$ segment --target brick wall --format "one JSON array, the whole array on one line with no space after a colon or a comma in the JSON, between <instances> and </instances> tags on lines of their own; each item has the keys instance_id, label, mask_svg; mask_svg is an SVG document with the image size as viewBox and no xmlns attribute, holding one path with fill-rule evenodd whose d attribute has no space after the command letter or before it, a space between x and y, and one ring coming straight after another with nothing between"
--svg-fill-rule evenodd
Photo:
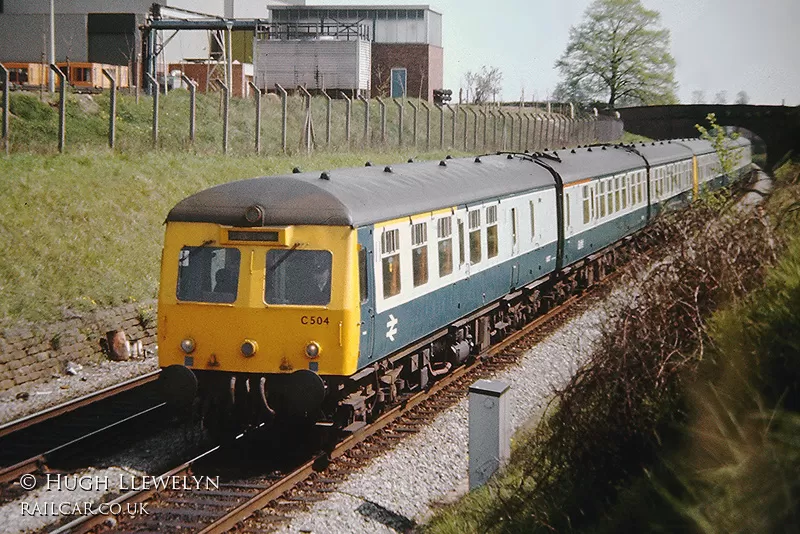
<instances>
[{"instance_id":1,"label":"brick wall","mask_svg":"<svg viewBox=\"0 0 800 534\"><path fill-rule=\"evenodd\" d=\"M80 317L44 325L21 326L0 330L0 392L20 384L43 382L63 373L67 362L84 364L107 357L104 347L107 332L122 328L130 342L141 341L146 349L156 344L156 301L133 303L114 308L85 314Z\"/></svg>"},{"instance_id":2,"label":"brick wall","mask_svg":"<svg viewBox=\"0 0 800 534\"><path fill-rule=\"evenodd\" d=\"M400 44L378 43L372 42L372 96L389 96L391 68L406 68L407 97L417 97L421 94L423 99L432 100L433 96L433 89L441 88L443 83L443 48L422 44Z\"/></svg>"}]
</instances>

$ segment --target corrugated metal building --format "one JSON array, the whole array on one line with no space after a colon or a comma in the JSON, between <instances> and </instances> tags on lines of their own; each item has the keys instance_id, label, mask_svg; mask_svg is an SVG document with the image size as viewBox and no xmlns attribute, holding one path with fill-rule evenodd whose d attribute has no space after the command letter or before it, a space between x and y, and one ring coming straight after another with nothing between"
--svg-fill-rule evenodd
<instances>
[{"instance_id":1,"label":"corrugated metal building","mask_svg":"<svg viewBox=\"0 0 800 534\"><path fill-rule=\"evenodd\" d=\"M443 86L442 15L426 5L387 6L383 5L359 6L342 5L336 6L278 6L270 5L270 19L274 24L300 28L318 25L321 29L327 25L336 24L344 27L363 26L368 29L371 40L371 94L398 97L405 95L433 100L432 90ZM260 58L255 58L257 72ZM332 87L326 80L326 87Z\"/></svg>"},{"instance_id":2,"label":"corrugated metal building","mask_svg":"<svg viewBox=\"0 0 800 534\"><path fill-rule=\"evenodd\" d=\"M154 0L54 0L56 61L90 62L131 66L142 47L138 26L144 23ZM0 62L40 63L49 60L50 0L0 0ZM265 18L266 6L260 2L255 3L250 0L157 0L166 16L178 16L189 19L199 17L172 8L194 11L216 16L247 18ZM164 64L188 58L207 58L211 55L212 41L207 31L182 31L170 39L171 32L162 32L160 42L169 41L165 48L165 57L160 58Z\"/></svg>"}]
</instances>

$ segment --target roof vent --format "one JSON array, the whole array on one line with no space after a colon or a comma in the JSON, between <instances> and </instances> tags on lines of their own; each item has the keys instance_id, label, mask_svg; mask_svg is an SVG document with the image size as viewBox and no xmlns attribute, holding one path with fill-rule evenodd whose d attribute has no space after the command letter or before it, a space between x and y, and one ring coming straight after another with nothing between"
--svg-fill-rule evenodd
<instances>
[{"instance_id":1,"label":"roof vent","mask_svg":"<svg viewBox=\"0 0 800 534\"><path fill-rule=\"evenodd\" d=\"M368 160L365 164L365 167L371 167L372 165L373 164L369 161Z\"/></svg>"},{"instance_id":2,"label":"roof vent","mask_svg":"<svg viewBox=\"0 0 800 534\"><path fill-rule=\"evenodd\" d=\"M607 148L604 144L604 146L602 146L602 150L607 150Z\"/></svg>"},{"instance_id":3,"label":"roof vent","mask_svg":"<svg viewBox=\"0 0 800 534\"><path fill-rule=\"evenodd\" d=\"M507 157L507 159L511 160L512 158L513 160L513 156L512 154L508 154Z\"/></svg>"},{"instance_id":4,"label":"roof vent","mask_svg":"<svg viewBox=\"0 0 800 534\"><path fill-rule=\"evenodd\" d=\"M443 160L442 159L439 163L439 166L442 167L446 167L447 165L447 163Z\"/></svg>"},{"instance_id":5,"label":"roof vent","mask_svg":"<svg viewBox=\"0 0 800 534\"><path fill-rule=\"evenodd\" d=\"M573 148L570 152L570 153L575 154L576 152L575 148L574 150Z\"/></svg>"},{"instance_id":6,"label":"roof vent","mask_svg":"<svg viewBox=\"0 0 800 534\"><path fill-rule=\"evenodd\" d=\"M592 152L592 148L590 147L588 147L587 150L588 152Z\"/></svg>"},{"instance_id":7,"label":"roof vent","mask_svg":"<svg viewBox=\"0 0 800 534\"><path fill-rule=\"evenodd\" d=\"M294 174L298 174L302 172L300 168L299 167L295 167L292 169L292 173Z\"/></svg>"},{"instance_id":8,"label":"roof vent","mask_svg":"<svg viewBox=\"0 0 800 534\"><path fill-rule=\"evenodd\" d=\"M482 162L479 156L474 159L475 164L476 163L480 163Z\"/></svg>"},{"instance_id":9,"label":"roof vent","mask_svg":"<svg viewBox=\"0 0 800 534\"><path fill-rule=\"evenodd\" d=\"M448 154L449 155L446 155L445 159L448 160L452 159L452 156Z\"/></svg>"},{"instance_id":10,"label":"roof vent","mask_svg":"<svg viewBox=\"0 0 800 534\"><path fill-rule=\"evenodd\" d=\"M566 150L566 147L564 146L562 146L562 150Z\"/></svg>"},{"instance_id":11,"label":"roof vent","mask_svg":"<svg viewBox=\"0 0 800 534\"><path fill-rule=\"evenodd\" d=\"M410 158L406 161L409 163L414 163L414 159L412 158Z\"/></svg>"},{"instance_id":12,"label":"roof vent","mask_svg":"<svg viewBox=\"0 0 800 534\"><path fill-rule=\"evenodd\" d=\"M323 171L320 175L320 179L329 181L330 180L330 176L329 172L325 171Z\"/></svg>"},{"instance_id":13,"label":"roof vent","mask_svg":"<svg viewBox=\"0 0 800 534\"><path fill-rule=\"evenodd\" d=\"M384 172L387 173L391 173L393 172L391 167L390 166L386 166L384 169Z\"/></svg>"}]
</instances>

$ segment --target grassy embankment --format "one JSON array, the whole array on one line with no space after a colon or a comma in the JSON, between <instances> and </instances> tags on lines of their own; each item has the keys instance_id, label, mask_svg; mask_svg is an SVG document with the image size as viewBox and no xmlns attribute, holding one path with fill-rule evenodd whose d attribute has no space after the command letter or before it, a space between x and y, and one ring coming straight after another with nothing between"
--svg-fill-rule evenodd
<instances>
[{"instance_id":1,"label":"grassy embankment","mask_svg":"<svg viewBox=\"0 0 800 534\"><path fill-rule=\"evenodd\" d=\"M121 96L118 109L118 147L114 152L106 148L108 95L69 97L66 154L57 154L57 111L30 94L12 94L11 156L0 156L0 174L3 178L3 193L0 197L0 244L4 252L0 267L0 325L9 326L21 321L47 321L59 319L65 314L156 296L164 218L171 207L181 199L204 188L231 180L291 172L292 167L315 170L362 165L367 160L379 163L396 163L411 158L442 158L444 153L411 148L360 148L362 117L354 105L351 151L346 148L343 120L334 121L332 150L306 155L298 136L305 116L299 99L292 99L289 110L289 156L280 152L280 103L265 99L263 113L263 156L253 155L254 102L234 99L232 103L229 156L222 156L218 96L198 95L197 143L188 145L188 97L185 91L177 91L162 99L160 149L151 148L151 101L143 97L137 106L133 97ZM324 106L315 100L316 139L324 141ZM396 113L389 109L387 131L396 136ZM379 120L373 110L372 134L379 136ZM341 120L343 102L334 102Z\"/></svg>"},{"instance_id":2,"label":"grassy embankment","mask_svg":"<svg viewBox=\"0 0 800 534\"><path fill-rule=\"evenodd\" d=\"M724 209L709 223L719 202L709 202L658 224L654 231L674 236L663 249L665 259L643 277L644 262L630 280L642 280L635 305L621 311L611 320L594 357L557 396L539 427L516 442L510 465L486 487L441 510L422 530L434 533L493 532L572 532L593 533L642 532L794 532L800 521L800 242L800 165L795 162L777 172L779 188L768 201L763 213Z\"/></svg>"}]
</instances>

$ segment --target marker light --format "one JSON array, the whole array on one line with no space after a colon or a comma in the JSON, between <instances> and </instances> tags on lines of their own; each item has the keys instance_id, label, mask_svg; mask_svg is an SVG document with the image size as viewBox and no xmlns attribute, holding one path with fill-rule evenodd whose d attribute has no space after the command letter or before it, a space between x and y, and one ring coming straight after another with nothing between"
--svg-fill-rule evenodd
<instances>
[{"instance_id":1,"label":"marker light","mask_svg":"<svg viewBox=\"0 0 800 534\"><path fill-rule=\"evenodd\" d=\"M246 339L241 346L241 351L244 356L249 358L253 356L257 352L258 348L257 342L252 340Z\"/></svg>"},{"instance_id":2,"label":"marker light","mask_svg":"<svg viewBox=\"0 0 800 534\"><path fill-rule=\"evenodd\" d=\"M320 350L320 345L316 342L312 341L306 345L305 349L305 353L308 358L313 359L319 356Z\"/></svg>"},{"instance_id":3,"label":"marker light","mask_svg":"<svg viewBox=\"0 0 800 534\"><path fill-rule=\"evenodd\" d=\"M195 349L195 344L194 340L190 338L185 338L187 339L182 340L180 344L182 350L187 354L191 354Z\"/></svg>"}]
</instances>

